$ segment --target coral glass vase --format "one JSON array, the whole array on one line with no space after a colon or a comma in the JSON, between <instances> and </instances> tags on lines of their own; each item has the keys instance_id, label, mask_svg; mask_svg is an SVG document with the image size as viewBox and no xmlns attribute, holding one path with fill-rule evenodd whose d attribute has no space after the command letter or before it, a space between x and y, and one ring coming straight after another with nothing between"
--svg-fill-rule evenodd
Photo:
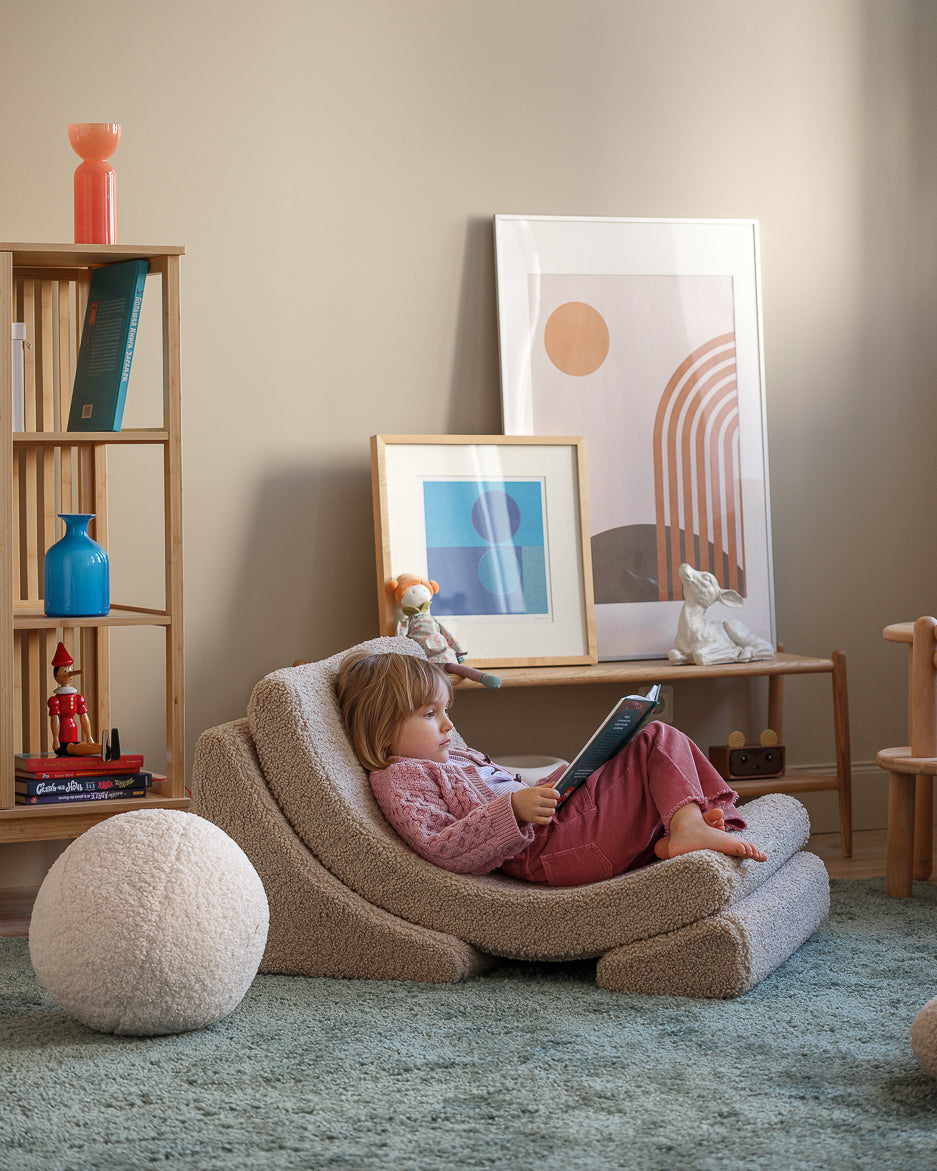
<instances>
[{"instance_id":1,"label":"coral glass vase","mask_svg":"<svg viewBox=\"0 0 937 1171\"><path fill-rule=\"evenodd\" d=\"M65 524L65 535L49 548L44 558L44 611L47 616L75 617L107 615L110 609L109 588L109 561L105 549L90 537L87 531L88 524L95 514L58 514Z\"/></svg>"},{"instance_id":2,"label":"coral glass vase","mask_svg":"<svg viewBox=\"0 0 937 1171\"><path fill-rule=\"evenodd\" d=\"M122 127L115 123L81 123L68 125L68 136L71 146L82 159L74 174L74 223L75 243L112 244L117 243L116 206L116 176L113 166L107 161L117 148Z\"/></svg>"}]
</instances>

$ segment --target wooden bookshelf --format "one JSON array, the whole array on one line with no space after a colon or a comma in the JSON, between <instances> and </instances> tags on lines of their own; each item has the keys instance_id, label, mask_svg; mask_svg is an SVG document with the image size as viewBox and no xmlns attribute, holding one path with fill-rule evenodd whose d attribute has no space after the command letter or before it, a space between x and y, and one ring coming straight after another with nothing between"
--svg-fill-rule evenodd
<instances>
[{"instance_id":1,"label":"wooden bookshelf","mask_svg":"<svg viewBox=\"0 0 937 1171\"><path fill-rule=\"evenodd\" d=\"M103 819L135 808L185 808L184 676L182 610L182 497L181 464L180 261L185 249L174 246L89 245L0 243L0 569L0 842L73 838ZM50 662L56 643L62 639L82 667L81 684L96 735L110 726L110 630L130 626L160 627L165 634L166 782L142 799L17 807L14 800L13 752L49 750L46 701L50 686ZM160 609L135 605L132 598L115 600L104 618L46 618L42 598L42 563L46 549L58 538L56 517L59 512L94 512L94 538L107 548L108 449L128 445L156 446L161 452L163 489L164 604ZM98 266L132 259L147 259L150 277L160 277L161 299L163 420L159 427L109 432L69 432L63 428L68 416L75 365L91 273ZM13 321L26 321L30 351L26 366L26 431L12 433L11 327Z\"/></svg>"}]
</instances>

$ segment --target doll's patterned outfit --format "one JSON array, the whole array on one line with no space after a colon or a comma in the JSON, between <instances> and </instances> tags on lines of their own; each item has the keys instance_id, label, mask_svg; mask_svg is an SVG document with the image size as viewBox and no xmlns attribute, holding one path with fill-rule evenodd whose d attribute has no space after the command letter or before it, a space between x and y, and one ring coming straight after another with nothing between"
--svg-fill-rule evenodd
<instances>
[{"instance_id":1,"label":"doll's patterned outfit","mask_svg":"<svg viewBox=\"0 0 937 1171\"><path fill-rule=\"evenodd\" d=\"M572 886L603 880L656 861L653 846L666 831L674 811L695 800L704 813L716 807L723 809L727 830L743 830L746 824L734 807L738 797L690 739L669 725L652 721L622 751L595 772L558 809L552 821L545 826L519 825L513 812L509 785L496 792L478 770L491 763L490 758L472 749L452 749L447 763L396 757L389 766L369 775L374 796L388 821L418 854L443 868L462 873L483 874L499 868L515 878L557 886Z\"/></svg>"},{"instance_id":2,"label":"doll's patterned outfit","mask_svg":"<svg viewBox=\"0 0 937 1171\"><path fill-rule=\"evenodd\" d=\"M454 662L465 656L465 651L451 632L428 612L411 615L398 623L397 631L398 635L409 637L421 646L430 662L439 663Z\"/></svg>"}]
</instances>

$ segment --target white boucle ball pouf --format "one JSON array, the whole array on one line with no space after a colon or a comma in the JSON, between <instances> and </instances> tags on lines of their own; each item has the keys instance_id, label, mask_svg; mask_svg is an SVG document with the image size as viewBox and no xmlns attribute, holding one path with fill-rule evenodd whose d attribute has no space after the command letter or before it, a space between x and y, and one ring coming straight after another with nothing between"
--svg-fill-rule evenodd
<instances>
[{"instance_id":1,"label":"white boucle ball pouf","mask_svg":"<svg viewBox=\"0 0 937 1171\"><path fill-rule=\"evenodd\" d=\"M911 1028L911 1044L916 1057L926 1072L937 1079L937 997L933 997L917 1014Z\"/></svg>"},{"instance_id":2,"label":"white boucle ball pouf","mask_svg":"<svg viewBox=\"0 0 937 1171\"><path fill-rule=\"evenodd\" d=\"M29 929L29 953L40 983L66 1012L97 1031L136 1035L168 1034L198 1029L219 1021L239 1005L257 972L266 942L269 918L267 898L259 876L242 849L218 827L193 813L159 809L133 811L109 817L74 840L52 865L37 895Z\"/></svg>"}]
</instances>

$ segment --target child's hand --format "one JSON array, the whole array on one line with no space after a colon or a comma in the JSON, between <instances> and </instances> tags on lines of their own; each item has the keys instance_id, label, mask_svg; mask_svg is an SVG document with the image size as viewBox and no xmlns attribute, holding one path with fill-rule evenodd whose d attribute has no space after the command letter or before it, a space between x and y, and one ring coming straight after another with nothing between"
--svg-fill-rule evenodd
<instances>
[{"instance_id":1,"label":"child's hand","mask_svg":"<svg viewBox=\"0 0 937 1171\"><path fill-rule=\"evenodd\" d=\"M511 797L512 808L518 822L526 822L541 825L550 824L560 795L553 789L542 785L538 785L515 791Z\"/></svg>"}]
</instances>

